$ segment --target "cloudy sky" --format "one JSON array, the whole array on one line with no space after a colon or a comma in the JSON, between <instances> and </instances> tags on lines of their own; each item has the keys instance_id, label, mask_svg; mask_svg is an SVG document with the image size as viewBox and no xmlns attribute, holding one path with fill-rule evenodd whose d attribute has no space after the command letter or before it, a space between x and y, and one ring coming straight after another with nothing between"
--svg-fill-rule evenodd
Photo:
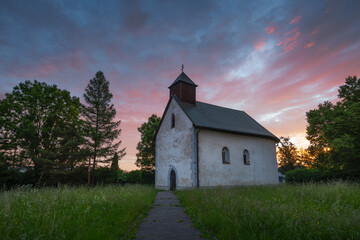
<instances>
[{"instance_id":1,"label":"cloudy sky","mask_svg":"<svg viewBox=\"0 0 360 240\"><path fill-rule=\"evenodd\" d=\"M168 87L181 72L180 67L184 63L186 73L197 85L197 100L245 111L277 136L290 136L296 146L307 147L305 112L312 109L325 100L336 101L337 89L348 75L360 75L360 2L356 0L302 1L152 1L88 1L37 1L1 0L0 5L0 99L21 81L36 79L69 90L71 94L82 98L85 87L98 70L102 70L109 81L118 120L122 120L122 146L127 148L127 156L119 163L122 169L135 169L136 144L141 139L137 129L153 112L161 116L168 100Z\"/></svg>"}]
</instances>

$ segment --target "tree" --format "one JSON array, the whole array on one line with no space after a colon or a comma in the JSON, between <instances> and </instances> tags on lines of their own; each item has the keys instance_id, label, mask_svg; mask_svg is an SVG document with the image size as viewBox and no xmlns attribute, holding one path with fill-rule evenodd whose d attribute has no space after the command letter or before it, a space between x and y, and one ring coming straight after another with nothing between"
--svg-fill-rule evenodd
<instances>
[{"instance_id":1,"label":"tree","mask_svg":"<svg viewBox=\"0 0 360 240\"><path fill-rule=\"evenodd\" d=\"M343 103L359 103L360 101L360 80L359 78L358 80L356 76L350 77L352 76L348 76L345 81L345 85L340 86L338 92L338 97L341 98Z\"/></svg>"},{"instance_id":2,"label":"tree","mask_svg":"<svg viewBox=\"0 0 360 240\"><path fill-rule=\"evenodd\" d=\"M149 117L147 122L144 122L138 130L141 134L141 140L138 144L137 147L138 153L135 155L137 156L136 165L137 166L144 170L149 171L154 170L155 166L155 143L154 138L156 130L158 127L160 123L161 118L154 114Z\"/></svg>"},{"instance_id":3,"label":"tree","mask_svg":"<svg viewBox=\"0 0 360 240\"><path fill-rule=\"evenodd\" d=\"M345 172L348 176L360 177L360 80L356 76L352 77L350 76L346 78L345 85L339 86L338 95L340 101L334 104L328 101L318 105L318 109L310 110L306 115L308 124L307 129L307 138L310 142L310 152L315 159L315 166L333 170Z\"/></svg>"},{"instance_id":4,"label":"tree","mask_svg":"<svg viewBox=\"0 0 360 240\"><path fill-rule=\"evenodd\" d=\"M303 167L308 169L313 167L313 158L310 154L309 149L305 149L301 148L299 149L297 149L297 153L299 164Z\"/></svg>"},{"instance_id":5,"label":"tree","mask_svg":"<svg viewBox=\"0 0 360 240\"><path fill-rule=\"evenodd\" d=\"M95 167L98 162L103 163L108 163L111 161L111 157L117 152L120 160L125 154L125 148L118 150L118 148L122 141L113 142L117 139L121 132L120 125L120 121L113 121L116 115L116 111L113 104L111 104L112 94L109 90L109 83L102 72L98 71L93 79L91 79L85 90L84 98L86 103L83 113L88 126L88 136L90 152L93 160L92 165L92 184L94 184L94 173Z\"/></svg>"},{"instance_id":6,"label":"tree","mask_svg":"<svg viewBox=\"0 0 360 240\"><path fill-rule=\"evenodd\" d=\"M278 149L277 154L278 163L279 167L279 171L284 175L287 171L292 170L299 166L297 153L297 149L293 143L291 142L289 137L285 138L286 137L280 137L280 141L277 145Z\"/></svg>"},{"instance_id":7,"label":"tree","mask_svg":"<svg viewBox=\"0 0 360 240\"><path fill-rule=\"evenodd\" d=\"M58 89L56 85L49 85L36 81L26 81L13 88L12 94L6 94L6 97L0 103L0 126L1 130L0 135L0 148L1 156L10 167L20 167L24 165L33 165L36 173L41 176L45 175L48 177L53 170L66 169L70 166L66 162L71 154L75 156L79 150L82 142L82 123L79 118L81 107L79 99L75 97L71 97L68 91ZM62 151L63 146L69 145L74 137L78 141L71 143L73 148ZM73 158L73 165L78 162L80 158ZM65 132L70 131L73 137L69 137Z\"/></svg>"},{"instance_id":8,"label":"tree","mask_svg":"<svg viewBox=\"0 0 360 240\"><path fill-rule=\"evenodd\" d=\"M119 171L118 161L119 159L118 153L116 152L113 157L112 160L111 167L112 171L117 172Z\"/></svg>"}]
</instances>

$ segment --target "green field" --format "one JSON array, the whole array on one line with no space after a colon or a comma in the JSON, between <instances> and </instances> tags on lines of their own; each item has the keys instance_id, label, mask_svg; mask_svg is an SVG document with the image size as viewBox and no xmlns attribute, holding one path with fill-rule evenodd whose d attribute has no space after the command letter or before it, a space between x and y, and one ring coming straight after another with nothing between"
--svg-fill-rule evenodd
<instances>
[{"instance_id":1,"label":"green field","mask_svg":"<svg viewBox=\"0 0 360 240\"><path fill-rule=\"evenodd\" d=\"M284 185L277 187L250 187L220 188L196 190L177 191L176 194L182 205L200 229L208 229L210 234L220 239L360 239L360 184L337 182L328 184Z\"/></svg>"},{"instance_id":2,"label":"green field","mask_svg":"<svg viewBox=\"0 0 360 240\"><path fill-rule=\"evenodd\" d=\"M22 188L10 191L0 192L0 233L1 239L115 239L134 236L136 228L129 232L136 219L140 220L139 216L146 214L151 207L157 191L153 187L147 186L138 186L134 185L125 187L113 186L96 187L89 190L83 187L79 188L38 189Z\"/></svg>"},{"instance_id":3,"label":"green field","mask_svg":"<svg viewBox=\"0 0 360 240\"><path fill-rule=\"evenodd\" d=\"M290 185L286 184L276 187L250 187L220 188L177 191L176 194L185 210L193 219L196 225L208 236L214 235L219 239L360 239L360 184L341 182L324 184ZM135 236L136 228L133 224L140 221L142 216L147 213L151 207L157 191L153 187L147 186L130 185L125 187L113 186L96 187L89 190L85 188L59 188L43 189L19 188L15 190L0 192L0 235L2 239L115 239L130 238Z\"/></svg>"}]
</instances>

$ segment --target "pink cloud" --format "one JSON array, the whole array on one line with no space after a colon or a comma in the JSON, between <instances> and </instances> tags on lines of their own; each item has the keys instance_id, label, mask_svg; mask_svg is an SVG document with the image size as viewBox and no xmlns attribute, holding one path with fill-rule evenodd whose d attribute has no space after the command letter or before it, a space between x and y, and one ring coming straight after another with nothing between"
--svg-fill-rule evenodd
<instances>
[{"instance_id":1,"label":"pink cloud","mask_svg":"<svg viewBox=\"0 0 360 240\"><path fill-rule=\"evenodd\" d=\"M320 26L316 27L312 32L312 34L315 34L313 35L317 34L320 29Z\"/></svg>"},{"instance_id":2,"label":"pink cloud","mask_svg":"<svg viewBox=\"0 0 360 240\"><path fill-rule=\"evenodd\" d=\"M79 51L71 51L58 56L52 55L47 56L37 62L24 66L17 67L10 75L16 77L25 79L48 78L52 77L60 72L65 72L69 69L79 72L83 71L89 64L94 64L95 60L91 55L85 52Z\"/></svg>"},{"instance_id":3,"label":"pink cloud","mask_svg":"<svg viewBox=\"0 0 360 240\"><path fill-rule=\"evenodd\" d=\"M310 41L309 43L304 46L304 48L310 48L314 46L315 44L315 42L314 41Z\"/></svg>"},{"instance_id":4,"label":"pink cloud","mask_svg":"<svg viewBox=\"0 0 360 240\"><path fill-rule=\"evenodd\" d=\"M286 39L276 44L278 45L276 46L281 46L281 44L285 52L288 52L294 49L294 48L297 44L297 40L301 33L299 31L297 27L286 33L285 32L285 36L289 36L284 38Z\"/></svg>"},{"instance_id":5,"label":"pink cloud","mask_svg":"<svg viewBox=\"0 0 360 240\"><path fill-rule=\"evenodd\" d=\"M257 42L254 47L256 51L261 51L265 49L266 43L266 42L261 40Z\"/></svg>"},{"instance_id":6,"label":"pink cloud","mask_svg":"<svg viewBox=\"0 0 360 240\"><path fill-rule=\"evenodd\" d=\"M298 16L294 18L290 21L290 24L297 24L300 20L302 17L303 16Z\"/></svg>"},{"instance_id":7,"label":"pink cloud","mask_svg":"<svg viewBox=\"0 0 360 240\"><path fill-rule=\"evenodd\" d=\"M275 32L275 27L271 26L268 26L265 30L266 33L271 34Z\"/></svg>"}]
</instances>

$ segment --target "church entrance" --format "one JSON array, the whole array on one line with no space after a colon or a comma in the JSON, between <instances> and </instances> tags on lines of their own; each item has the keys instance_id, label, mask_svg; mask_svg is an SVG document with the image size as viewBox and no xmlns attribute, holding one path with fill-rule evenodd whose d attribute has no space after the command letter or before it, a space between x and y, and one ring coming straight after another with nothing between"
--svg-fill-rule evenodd
<instances>
[{"instance_id":1,"label":"church entrance","mask_svg":"<svg viewBox=\"0 0 360 240\"><path fill-rule=\"evenodd\" d=\"M175 190L176 188L176 174L174 170L171 170L170 175L170 190Z\"/></svg>"}]
</instances>

